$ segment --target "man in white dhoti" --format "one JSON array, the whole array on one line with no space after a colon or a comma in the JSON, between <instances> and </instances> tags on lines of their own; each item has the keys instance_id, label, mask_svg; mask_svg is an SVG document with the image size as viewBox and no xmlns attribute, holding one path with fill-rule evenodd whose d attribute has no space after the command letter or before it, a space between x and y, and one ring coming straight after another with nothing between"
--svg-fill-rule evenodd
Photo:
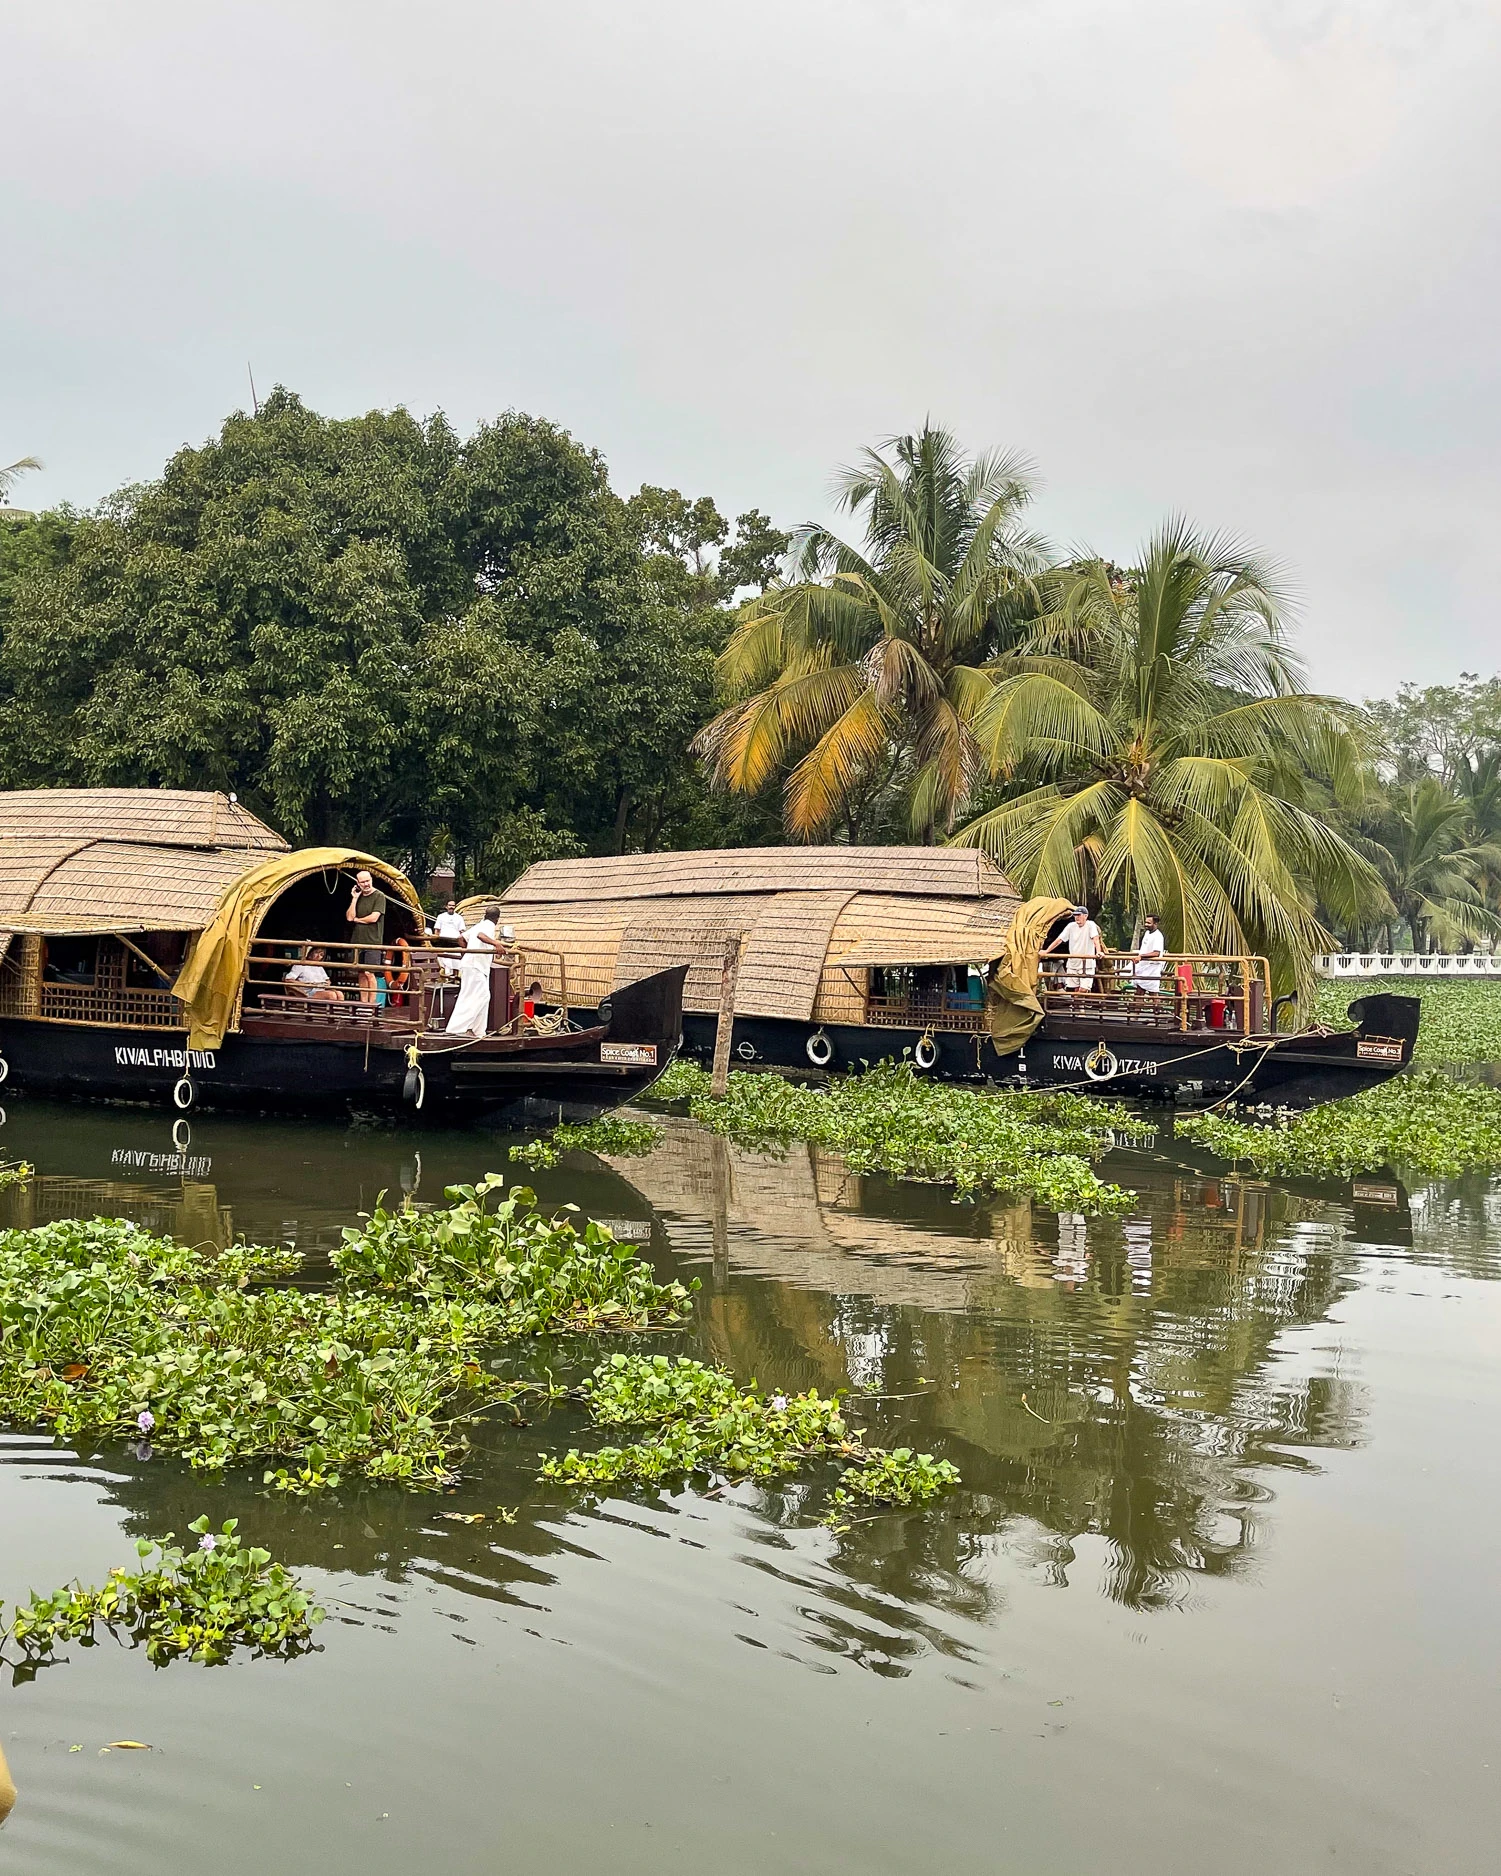
<instances>
[{"instance_id":1,"label":"man in white dhoti","mask_svg":"<svg viewBox=\"0 0 1501 1876\"><path fill-rule=\"evenodd\" d=\"M1164 966L1165 938L1154 915L1146 914L1143 921L1143 930L1138 944L1133 972L1133 981L1138 991L1147 994L1159 994Z\"/></svg>"},{"instance_id":2,"label":"man in white dhoti","mask_svg":"<svg viewBox=\"0 0 1501 1876\"><path fill-rule=\"evenodd\" d=\"M482 1036L487 1032L490 1006L490 985L491 967L501 942L497 935L497 922L501 911L498 903L485 906L483 918L466 932L466 949L461 963L459 996L446 1026L447 1033Z\"/></svg>"}]
</instances>

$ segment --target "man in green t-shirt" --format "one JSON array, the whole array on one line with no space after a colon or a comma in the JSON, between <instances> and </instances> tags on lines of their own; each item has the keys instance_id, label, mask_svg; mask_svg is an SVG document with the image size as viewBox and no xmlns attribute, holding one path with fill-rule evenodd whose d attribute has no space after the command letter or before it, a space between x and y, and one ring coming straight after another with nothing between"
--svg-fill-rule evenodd
<instances>
[{"instance_id":1,"label":"man in green t-shirt","mask_svg":"<svg viewBox=\"0 0 1501 1876\"><path fill-rule=\"evenodd\" d=\"M350 943L359 947L354 956L360 968L358 983L361 1002L372 1005L377 1002L377 984L375 970L385 963L383 944L387 903L385 895L376 889L370 871L362 869L356 876L347 916L350 929Z\"/></svg>"}]
</instances>

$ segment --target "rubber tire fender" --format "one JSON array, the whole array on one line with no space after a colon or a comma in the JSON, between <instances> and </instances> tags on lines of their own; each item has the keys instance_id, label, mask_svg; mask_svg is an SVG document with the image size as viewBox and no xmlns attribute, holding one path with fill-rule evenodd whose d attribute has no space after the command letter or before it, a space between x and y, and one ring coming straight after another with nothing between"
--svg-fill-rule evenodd
<instances>
[{"instance_id":1,"label":"rubber tire fender","mask_svg":"<svg viewBox=\"0 0 1501 1876\"><path fill-rule=\"evenodd\" d=\"M925 1034L917 1043L914 1050L914 1060L917 1067L925 1071L932 1069L938 1061L938 1052L936 1044L930 1034Z\"/></svg>"},{"instance_id":2,"label":"rubber tire fender","mask_svg":"<svg viewBox=\"0 0 1501 1876\"><path fill-rule=\"evenodd\" d=\"M820 1028L807 1038L805 1052L810 1063L817 1068L826 1068L832 1063L834 1056L833 1042L824 1029Z\"/></svg>"}]
</instances>

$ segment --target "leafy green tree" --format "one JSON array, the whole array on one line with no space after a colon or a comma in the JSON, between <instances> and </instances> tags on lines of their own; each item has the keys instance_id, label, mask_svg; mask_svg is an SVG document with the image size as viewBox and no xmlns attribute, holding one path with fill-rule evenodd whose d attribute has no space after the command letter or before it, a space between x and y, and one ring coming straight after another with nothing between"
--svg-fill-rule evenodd
<instances>
[{"instance_id":1,"label":"leafy green tree","mask_svg":"<svg viewBox=\"0 0 1501 1876\"><path fill-rule=\"evenodd\" d=\"M123 491L92 515L37 519L51 532L0 535L0 786L67 783L230 788L294 839L353 841L423 865L445 850L487 883L545 853L599 851L649 838L668 841L706 794L688 745L710 712L726 613L677 556L644 547L628 505L610 490L604 462L551 424L512 412L461 440L440 416L422 424L402 410L329 421L280 388L251 416L235 414L209 443L177 452L158 481Z\"/></svg>"},{"instance_id":2,"label":"leafy green tree","mask_svg":"<svg viewBox=\"0 0 1501 1876\"><path fill-rule=\"evenodd\" d=\"M792 581L772 586L744 606L719 668L734 700L707 728L698 742L718 786L752 795L781 780L787 828L798 839L815 839L842 822L855 838L863 811L897 783L912 831L927 841L951 825L984 769L974 722L998 679L1001 658L1031 608L1032 576L1042 564L1041 544L1019 526L1032 487L1021 459L996 454L966 460L951 433L928 424L919 433L889 440L889 459L872 450L840 480L840 504L865 523L863 552L813 523L798 531Z\"/></svg>"},{"instance_id":3,"label":"leafy green tree","mask_svg":"<svg viewBox=\"0 0 1501 1876\"><path fill-rule=\"evenodd\" d=\"M1314 893L1341 916L1355 917L1382 897L1372 865L1315 810L1306 778L1321 775L1352 801L1361 786L1361 752L1346 705L1300 690L1275 574L1236 542L1205 538L1179 519L1160 529L1129 574L1098 560L1060 571L1050 581L1052 605L1031 633L1015 671L995 684L974 715L973 733L993 774L1029 785L967 825L956 839L989 850L1022 891L1118 905L1126 922L1145 910L1157 914L1173 950L1264 953L1284 983L1304 976L1310 956L1331 942L1311 907Z\"/></svg>"},{"instance_id":4,"label":"leafy green tree","mask_svg":"<svg viewBox=\"0 0 1501 1876\"><path fill-rule=\"evenodd\" d=\"M1450 792L1436 775L1428 774L1417 781L1394 785L1387 794L1367 848L1388 891L1398 920L1408 927L1416 949L1447 949L1498 933L1501 923L1486 898L1486 885L1501 873L1501 846L1492 840L1476 839L1471 805L1464 796Z\"/></svg>"},{"instance_id":5,"label":"leafy green tree","mask_svg":"<svg viewBox=\"0 0 1501 1876\"><path fill-rule=\"evenodd\" d=\"M1416 780L1429 773L1436 773L1447 783L1456 784L1466 763L1501 746L1501 675L1482 680L1476 673L1463 672L1455 684L1420 688L1409 683L1400 687L1394 698L1367 700L1365 708L1386 773L1399 781Z\"/></svg>"}]
</instances>

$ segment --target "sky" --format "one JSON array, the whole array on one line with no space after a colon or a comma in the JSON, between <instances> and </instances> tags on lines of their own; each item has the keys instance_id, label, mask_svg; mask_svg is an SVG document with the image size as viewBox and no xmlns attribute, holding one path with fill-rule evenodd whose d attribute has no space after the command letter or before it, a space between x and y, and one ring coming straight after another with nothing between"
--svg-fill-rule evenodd
<instances>
[{"instance_id":1,"label":"sky","mask_svg":"<svg viewBox=\"0 0 1501 1876\"><path fill-rule=\"evenodd\" d=\"M1123 561L1169 513L1242 536L1284 568L1314 683L1356 697L1501 666L1491 542L1500 508L1501 0L526 0L130 0L49 0L0 19L0 462L35 453L46 465L15 488L18 505L91 504L215 431L224 416L279 381L331 416L396 405L445 413L461 431L510 407L553 418L607 457L618 490L654 482L792 523L831 518L831 477L865 447L934 417L970 447L1019 449L1038 466L1037 525L1060 547L1088 546Z\"/></svg>"}]
</instances>

